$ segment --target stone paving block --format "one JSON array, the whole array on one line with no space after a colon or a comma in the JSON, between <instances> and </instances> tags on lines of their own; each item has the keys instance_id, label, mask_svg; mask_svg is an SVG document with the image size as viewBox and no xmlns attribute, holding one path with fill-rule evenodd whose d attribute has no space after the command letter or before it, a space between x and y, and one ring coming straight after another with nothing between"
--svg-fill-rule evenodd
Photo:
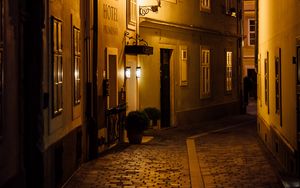
<instances>
[{"instance_id":1,"label":"stone paving block","mask_svg":"<svg viewBox=\"0 0 300 188\"><path fill-rule=\"evenodd\" d=\"M256 139L253 135L256 134L251 127L243 127L239 129L234 129L225 133L227 134L214 134L213 136L207 135L198 139L202 141L197 142L197 151L198 151L201 170L206 176L203 176L204 182L206 187L253 187L260 186L266 182L279 185L280 183L272 168L263 154L262 150L259 146ZM211 174L213 177L207 175Z\"/></svg>"},{"instance_id":2,"label":"stone paving block","mask_svg":"<svg viewBox=\"0 0 300 188\"><path fill-rule=\"evenodd\" d=\"M131 145L122 150L115 151L100 157L83 165L74 175L65 188L74 188L78 187L83 188L91 187L100 188L112 187L143 188L171 188L169 187L191 188L186 142L187 137L202 133L204 131L217 128L223 128L234 122L240 124L240 122L251 119L247 116L226 119L221 121L208 122L200 125L185 125L189 128L182 127L154 132L154 139L148 143L144 143L140 145ZM256 125L251 126L246 126L206 135L196 140L196 149L204 181L206 188L226 187L268 187L277 185L276 176L259 148L254 134Z\"/></svg>"}]
</instances>

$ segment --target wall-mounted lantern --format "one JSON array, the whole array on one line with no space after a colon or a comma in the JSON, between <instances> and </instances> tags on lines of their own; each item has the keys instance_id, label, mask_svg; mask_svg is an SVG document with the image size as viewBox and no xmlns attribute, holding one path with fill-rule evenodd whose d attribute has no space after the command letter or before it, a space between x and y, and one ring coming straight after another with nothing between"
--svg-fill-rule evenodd
<instances>
[{"instance_id":1,"label":"wall-mounted lantern","mask_svg":"<svg viewBox=\"0 0 300 188\"><path fill-rule=\"evenodd\" d=\"M139 6L139 14L142 16L144 16L150 12L148 11L157 12L158 12L158 7L161 7L161 0L157 0L157 5L141 6Z\"/></svg>"},{"instance_id":2,"label":"wall-mounted lantern","mask_svg":"<svg viewBox=\"0 0 300 188\"><path fill-rule=\"evenodd\" d=\"M131 67L126 67L125 70L125 77L126 79L130 78L131 74Z\"/></svg>"},{"instance_id":3,"label":"wall-mounted lantern","mask_svg":"<svg viewBox=\"0 0 300 188\"><path fill-rule=\"evenodd\" d=\"M139 78L141 77L141 67L136 67L136 77Z\"/></svg>"}]
</instances>

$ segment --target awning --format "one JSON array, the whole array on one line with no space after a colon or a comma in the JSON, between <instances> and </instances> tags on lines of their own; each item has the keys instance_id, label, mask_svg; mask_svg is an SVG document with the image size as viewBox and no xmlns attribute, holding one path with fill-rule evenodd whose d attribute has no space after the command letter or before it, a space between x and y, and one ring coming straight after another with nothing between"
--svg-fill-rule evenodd
<instances>
[{"instance_id":1,"label":"awning","mask_svg":"<svg viewBox=\"0 0 300 188\"><path fill-rule=\"evenodd\" d=\"M125 48L125 54L138 55L153 55L153 47L144 45L126 45Z\"/></svg>"}]
</instances>

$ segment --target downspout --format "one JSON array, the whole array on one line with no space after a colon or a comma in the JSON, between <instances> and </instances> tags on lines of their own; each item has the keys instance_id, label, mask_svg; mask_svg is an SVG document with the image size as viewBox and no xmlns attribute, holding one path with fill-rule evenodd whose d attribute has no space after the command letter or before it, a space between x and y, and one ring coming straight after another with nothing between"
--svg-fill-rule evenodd
<instances>
[{"instance_id":1,"label":"downspout","mask_svg":"<svg viewBox=\"0 0 300 188\"><path fill-rule=\"evenodd\" d=\"M237 45L238 51L237 58L239 63L238 64L238 86L239 86L238 90L240 97L239 95L240 101L240 105L241 111L243 114L245 110L245 106L243 98L243 81L242 77L243 63L242 44L243 37L242 39L243 26L242 21L243 23L243 5L241 2L241 0L238 0L237 3L237 38Z\"/></svg>"},{"instance_id":2,"label":"downspout","mask_svg":"<svg viewBox=\"0 0 300 188\"><path fill-rule=\"evenodd\" d=\"M93 26L92 53L92 72L91 70L92 75L92 79L90 84L89 85L89 89L90 93L86 96L91 98L86 100L89 102L90 114L88 114L88 125L89 147L89 160L93 159L97 157L97 146L98 148L97 139L98 141L97 134L98 129L97 126L97 68L98 52L97 54L98 48L98 0L94 0L92 8L93 12Z\"/></svg>"}]
</instances>

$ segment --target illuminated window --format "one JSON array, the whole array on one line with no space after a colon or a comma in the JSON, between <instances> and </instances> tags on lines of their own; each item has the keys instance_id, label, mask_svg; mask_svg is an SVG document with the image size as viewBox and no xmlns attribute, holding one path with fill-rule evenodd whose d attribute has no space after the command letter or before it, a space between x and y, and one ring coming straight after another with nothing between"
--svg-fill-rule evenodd
<instances>
[{"instance_id":1,"label":"illuminated window","mask_svg":"<svg viewBox=\"0 0 300 188\"><path fill-rule=\"evenodd\" d=\"M248 45L251 45L249 46L255 45L255 36L256 38L255 33L255 20L253 19L249 19L248 22Z\"/></svg>"},{"instance_id":2,"label":"illuminated window","mask_svg":"<svg viewBox=\"0 0 300 188\"><path fill-rule=\"evenodd\" d=\"M281 103L281 49L279 49L279 57L275 57L275 95L276 93L275 99L276 109L276 113L280 113Z\"/></svg>"},{"instance_id":3,"label":"illuminated window","mask_svg":"<svg viewBox=\"0 0 300 188\"><path fill-rule=\"evenodd\" d=\"M201 49L200 66L200 97L203 98L209 97L211 92L210 77L210 50L208 49L203 48Z\"/></svg>"},{"instance_id":4,"label":"illuminated window","mask_svg":"<svg viewBox=\"0 0 300 188\"><path fill-rule=\"evenodd\" d=\"M62 22L56 18L52 17L52 78L53 84L52 89L53 93L52 96L53 110L53 114L56 115L62 112L63 108L63 64L62 57L63 53L62 46Z\"/></svg>"},{"instance_id":5,"label":"illuminated window","mask_svg":"<svg viewBox=\"0 0 300 188\"><path fill-rule=\"evenodd\" d=\"M226 92L231 92L232 90L232 52L228 51L226 53Z\"/></svg>"},{"instance_id":6,"label":"illuminated window","mask_svg":"<svg viewBox=\"0 0 300 188\"><path fill-rule=\"evenodd\" d=\"M267 52L267 59L266 57L264 66L265 70L264 69L265 73L265 105L267 105L268 109L268 114L269 112L269 52Z\"/></svg>"},{"instance_id":7,"label":"illuminated window","mask_svg":"<svg viewBox=\"0 0 300 188\"><path fill-rule=\"evenodd\" d=\"M135 30L136 29L137 13L137 9L136 0L127 0L127 4L128 8L127 16L128 28L131 29Z\"/></svg>"},{"instance_id":8,"label":"illuminated window","mask_svg":"<svg viewBox=\"0 0 300 188\"><path fill-rule=\"evenodd\" d=\"M211 7L210 0L200 0L200 10L206 12L210 12Z\"/></svg>"},{"instance_id":9,"label":"illuminated window","mask_svg":"<svg viewBox=\"0 0 300 188\"><path fill-rule=\"evenodd\" d=\"M80 54L81 56L80 49L80 31L78 28L74 27L73 28L73 50L74 76L74 103L75 105L80 103L81 96L80 91L81 86L80 83L80 69L81 61Z\"/></svg>"},{"instance_id":10,"label":"illuminated window","mask_svg":"<svg viewBox=\"0 0 300 188\"><path fill-rule=\"evenodd\" d=\"M180 46L180 86L187 86L188 84L188 73L187 56L187 46Z\"/></svg>"}]
</instances>

